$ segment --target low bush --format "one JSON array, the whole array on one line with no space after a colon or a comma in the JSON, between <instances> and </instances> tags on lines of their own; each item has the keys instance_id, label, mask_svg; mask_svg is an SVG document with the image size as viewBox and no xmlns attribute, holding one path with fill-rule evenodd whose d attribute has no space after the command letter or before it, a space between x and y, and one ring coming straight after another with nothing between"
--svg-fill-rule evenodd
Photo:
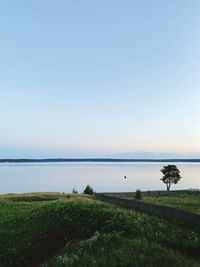
<instances>
[{"instance_id":1,"label":"low bush","mask_svg":"<svg viewBox=\"0 0 200 267\"><path fill-rule=\"evenodd\" d=\"M94 194L93 188L88 185L87 185L83 193L85 194L92 195Z\"/></svg>"},{"instance_id":2,"label":"low bush","mask_svg":"<svg viewBox=\"0 0 200 267\"><path fill-rule=\"evenodd\" d=\"M136 192L135 198L138 200L142 199L142 193L140 189L137 189Z\"/></svg>"},{"instance_id":3,"label":"low bush","mask_svg":"<svg viewBox=\"0 0 200 267\"><path fill-rule=\"evenodd\" d=\"M74 188L73 187L72 193L74 194L78 194L78 191Z\"/></svg>"}]
</instances>

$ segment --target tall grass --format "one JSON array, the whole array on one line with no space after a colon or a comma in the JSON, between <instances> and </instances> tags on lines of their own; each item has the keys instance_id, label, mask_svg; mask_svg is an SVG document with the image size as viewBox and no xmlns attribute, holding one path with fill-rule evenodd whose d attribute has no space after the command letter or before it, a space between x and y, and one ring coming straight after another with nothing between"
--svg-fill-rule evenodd
<instances>
[{"instance_id":1,"label":"tall grass","mask_svg":"<svg viewBox=\"0 0 200 267\"><path fill-rule=\"evenodd\" d=\"M195 213L200 215L200 194L198 193L181 193L177 194L169 195L165 196L147 197L143 197L143 199L142 201L150 203L155 204L172 207Z\"/></svg>"},{"instance_id":2,"label":"tall grass","mask_svg":"<svg viewBox=\"0 0 200 267\"><path fill-rule=\"evenodd\" d=\"M200 229L193 229L186 225L182 225L175 221L171 221L132 210L127 210L122 208L118 208L114 205L100 202L95 200L90 196L74 194L57 194L40 193L36 194L12 195L0 196L0 266L33 266L43 263L43 266L171 266L200 266Z\"/></svg>"}]
</instances>

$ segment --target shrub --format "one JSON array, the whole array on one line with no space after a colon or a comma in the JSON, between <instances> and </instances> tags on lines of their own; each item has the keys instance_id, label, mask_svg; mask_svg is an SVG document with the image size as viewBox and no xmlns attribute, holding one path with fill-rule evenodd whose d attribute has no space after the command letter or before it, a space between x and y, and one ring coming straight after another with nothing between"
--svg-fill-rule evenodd
<instances>
[{"instance_id":1,"label":"shrub","mask_svg":"<svg viewBox=\"0 0 200 267\"><path fill-rule=\"evenodd\" d=\"M74 194L78 194L78 191L74 188L73 187L72 193Z\"/></svg>"},{"instance_id":2,"label":"shrub","mask_svg":"<svg viewBox=\"0 0 200 267\"><path fill-rule=\"evenodd\" d=\"M139 200L140 199L142 199L142 193L140 189L137 189L136 192L135 198Z\"/></svg>"},{"instance_id":3,"label":"shrub","mask_svg":"<svg viewBox=\"0 0 200 267\"><path fill-rule=\"evenodd\" d=\"M83 193L86 194L93 195L94 193L93 188L88 185L87 185Z\"/></svg>"}]
</instances>

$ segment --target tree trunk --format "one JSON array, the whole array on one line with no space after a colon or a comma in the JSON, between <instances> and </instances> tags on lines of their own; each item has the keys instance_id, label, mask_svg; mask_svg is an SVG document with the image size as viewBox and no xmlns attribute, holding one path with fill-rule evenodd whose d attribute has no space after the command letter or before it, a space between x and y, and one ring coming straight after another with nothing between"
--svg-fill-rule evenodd
<instances>
[{"instance_id":1,"label":"tree trunk","mask_svg":"<svg viewBox=\"0 0 200 267\"><path fill-rule=\"evenodd\" d=\"M169 193L170 189L170 184L167 184L167 190Z\"/></svg>"}]
</instances>

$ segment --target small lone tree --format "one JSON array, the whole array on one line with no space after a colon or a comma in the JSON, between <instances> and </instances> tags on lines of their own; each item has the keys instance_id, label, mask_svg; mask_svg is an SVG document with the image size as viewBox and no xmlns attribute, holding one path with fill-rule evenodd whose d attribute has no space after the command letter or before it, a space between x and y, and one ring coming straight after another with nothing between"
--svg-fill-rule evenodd
<instances>
[{"instance_id":1,"label":"small lone tree","mask_svg":"<svg viewBox=\"0 0 200 267\"><path fill-rule=\"evenodd\" d=\"M171 186L171 184L177 184L181 178L179 169L178 169L176 165L166 165L168 166L164 166L161 170L161 171L163 174L163 178L159 179L165 183L167 187L167 191L169 191Z\"/></svg>"},{"instance_id":2,"label":"small lone tree","mask_svg":"<svg viewBox=\"0 0 200 267\"><path fill-rule=\"evenodd\" d=\"M88 185L87 185L83 193L86 194L93 195L94 193L93 188Z\"/></svg>"}]
</instances>

